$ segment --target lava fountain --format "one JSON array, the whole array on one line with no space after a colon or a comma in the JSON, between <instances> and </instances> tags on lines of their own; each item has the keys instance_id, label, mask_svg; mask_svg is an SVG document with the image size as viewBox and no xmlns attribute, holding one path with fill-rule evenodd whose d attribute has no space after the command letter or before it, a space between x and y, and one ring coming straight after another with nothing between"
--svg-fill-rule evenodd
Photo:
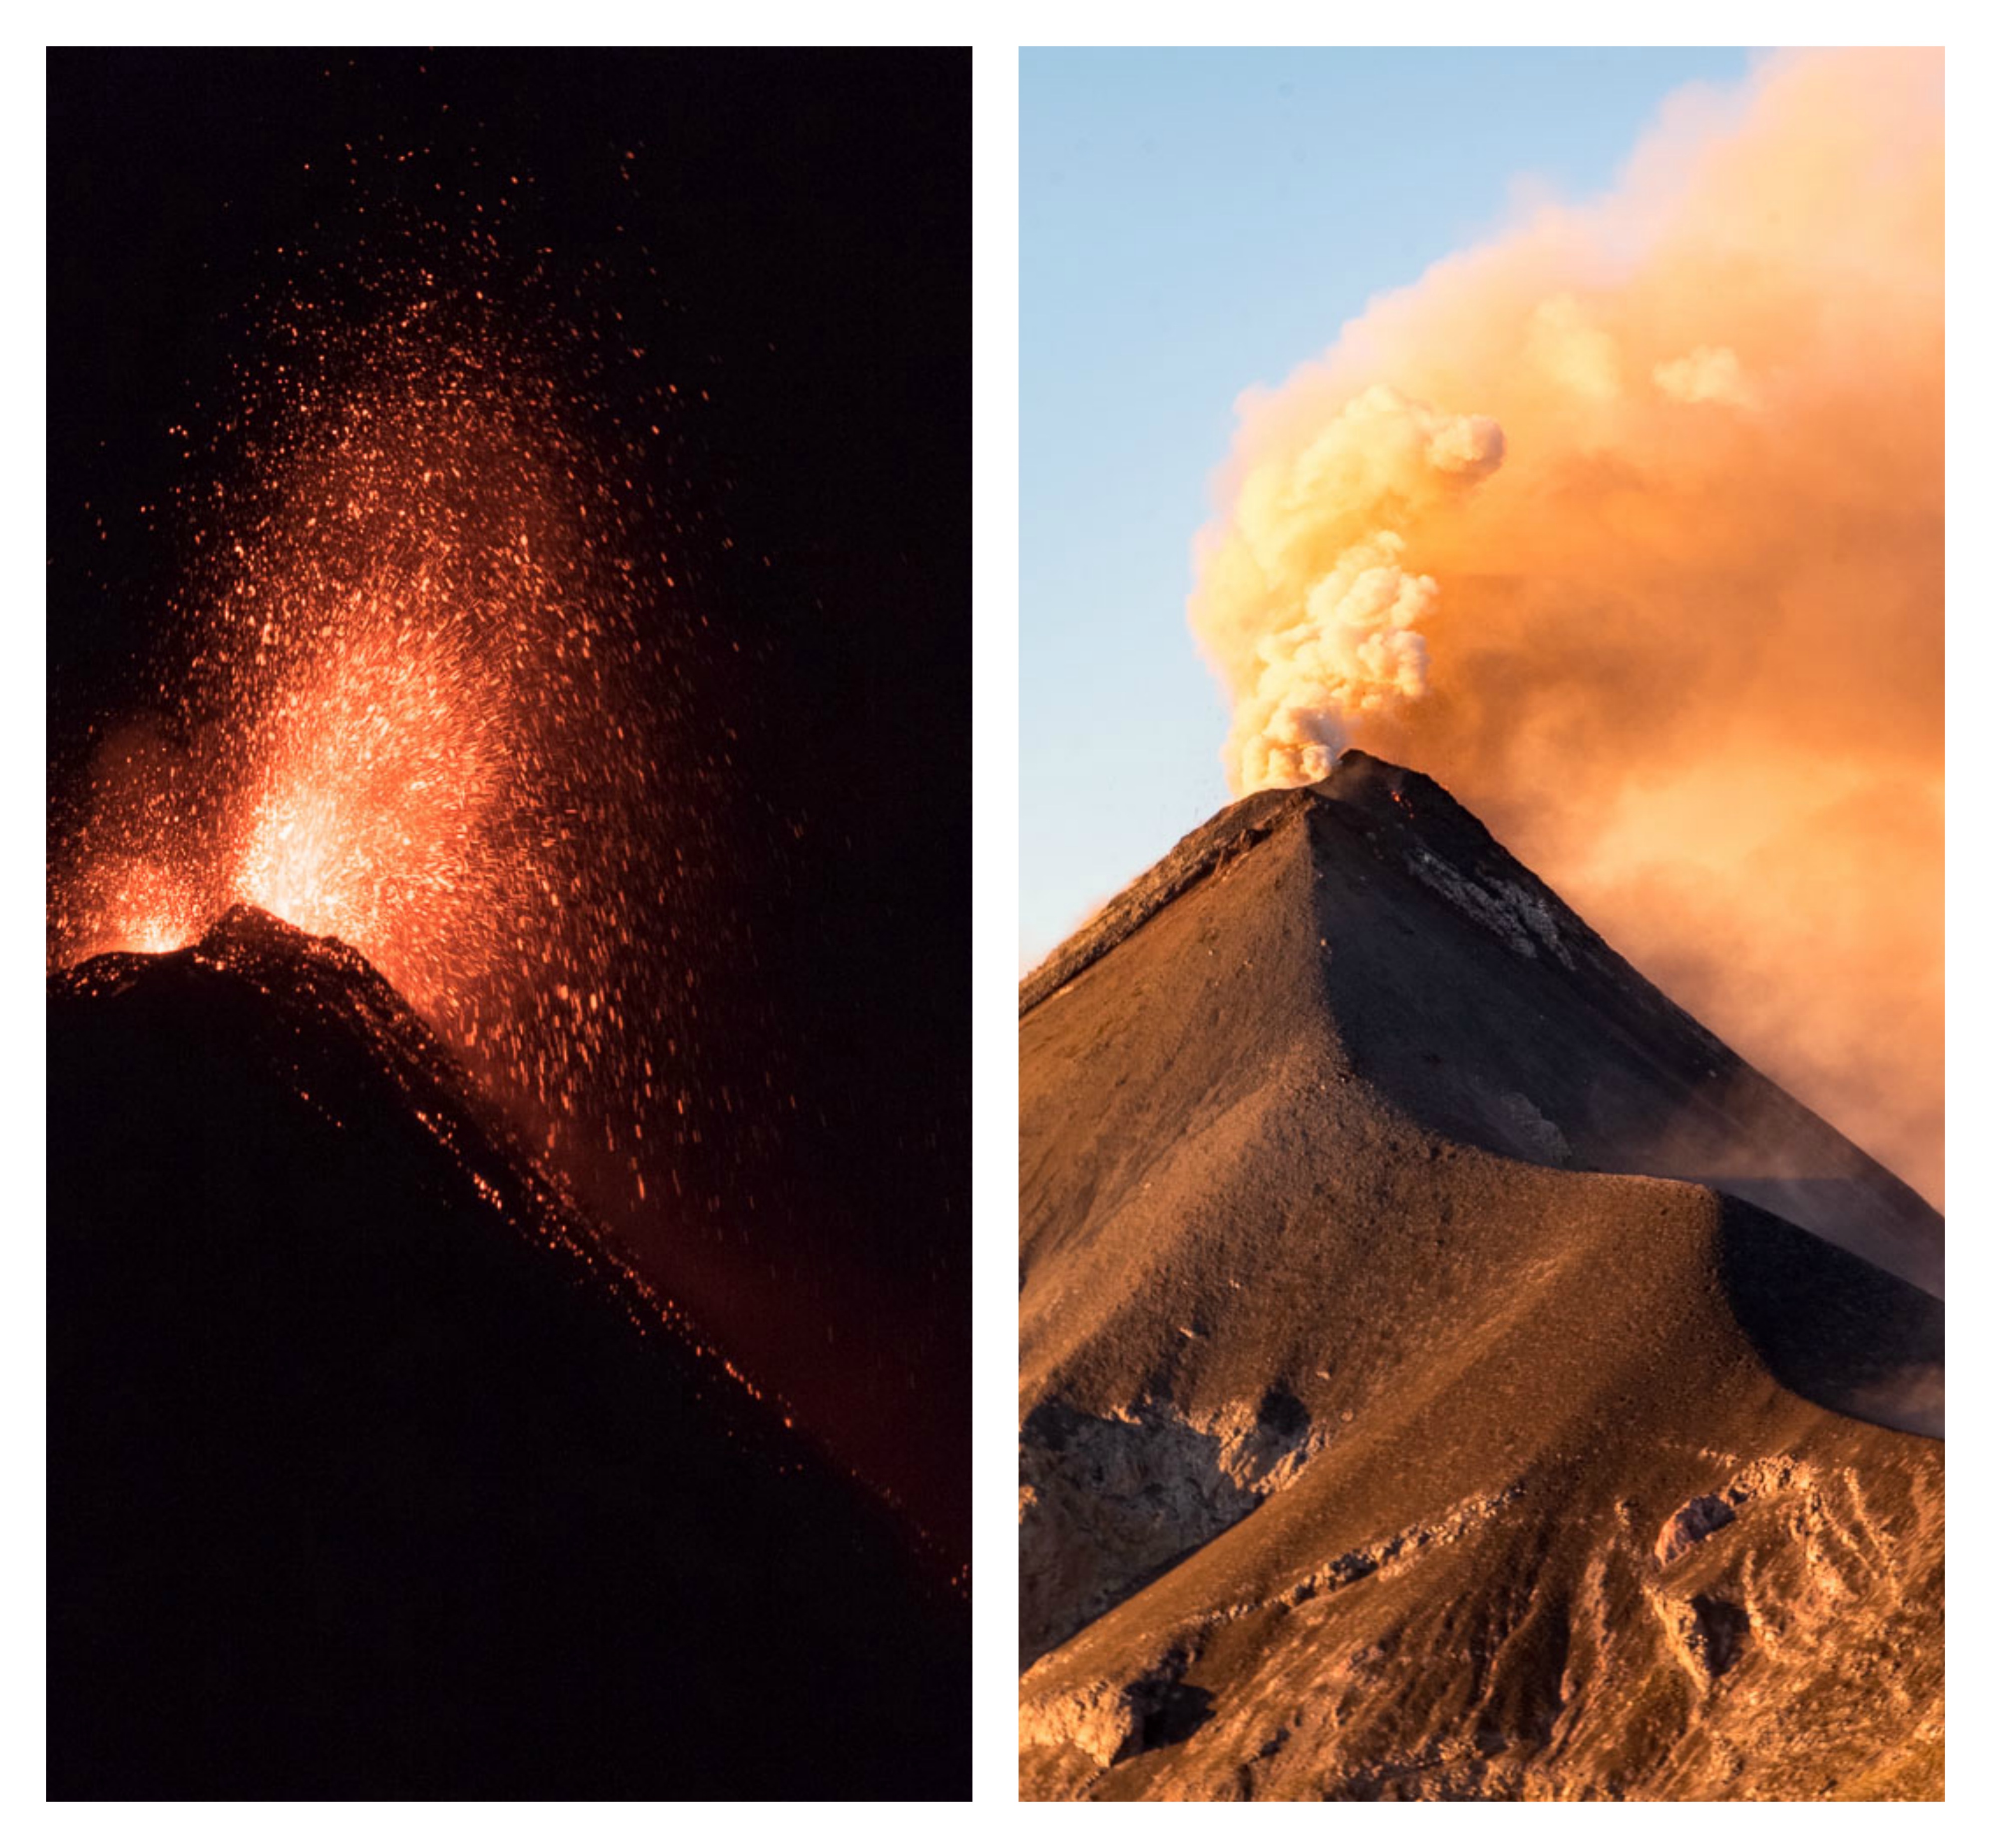
<instances>
[{"instance_id":1,"label":"lava fountain","mask_svg":"<svg viewBox=\"0 0 1991 1848\"><path fill-rule=\"evenodd\" d=\"M233 892L313 934L335 936L362 948L416 1006L431 1012L489 975L502 958L503 913L529 874L523 846L511 839L519 730L515 691L482 669L468 638L427 615L427 596L420 581L402 591L377 585L356 597L351 625L335 628L321 654L298 662L274 699L266 743L246 794L244 831L231 883Z\"/></svg>"},{"instance_id":2,"label":"lava fountain","mask_svg":"<svg viewBox=\"0 0 1991 1848\"><path fill-rule=\"evenodd\" d=\"M684 1118L693 1074L662 1070L683 1042L669 1030L696 981L673 957L697 879L676 836L660 686L676 591L635 438L602 432L574 372L502 332L481 289L418 293L355 330L300 315L224 433L233 457L186 508L194 559L168 622L155 712L103 738L79 813L52 856L49 955L56 965L106 949L164 951L190 941L231 903L245 900L364 953L551 1149L576 1128L642 1197L645 1130L663 1111ZM625 1033L631 1015L656 1030Z\"/></svg>"}]
</instances>

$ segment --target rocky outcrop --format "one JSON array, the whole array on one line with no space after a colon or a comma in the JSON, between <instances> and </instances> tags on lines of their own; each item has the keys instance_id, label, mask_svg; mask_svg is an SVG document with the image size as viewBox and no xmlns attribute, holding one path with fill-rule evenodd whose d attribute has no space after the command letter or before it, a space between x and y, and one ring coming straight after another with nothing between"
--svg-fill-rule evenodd
<instances>
[{"instance_id":1,"label":"rocky outcrop","mask_svg":"<svg viewBox=\"0 0 1991 1848\"><path fill-rule=\"evenodd\" d=\"M1700 1496L1691 1499L1669 1519L1662 1530L1655 1547L1655 1560L1660 1567L1666 1566L1714 1532L1734 1520L1734 1510L1727 1501L1719 1496Z\"/></svg>"},{"instance_id":2,"label":"rocky outcrop","mask_svg":"<svg viewBox=\"0 0 1991 1848\"><path fill-rule=\"evenodd\" d=\"M1159 1399L1098 1417L1050 1402L1039 1407L1026 1423L1022 1441L1019 1508L1021 1640L1024 1666L1176 1559L1211 1539L1293 1481L1329 1440L1290 1392L1275 1387L1255 1405L1233 1404L1200 1417Z\"/></svg>"}]
</instances>

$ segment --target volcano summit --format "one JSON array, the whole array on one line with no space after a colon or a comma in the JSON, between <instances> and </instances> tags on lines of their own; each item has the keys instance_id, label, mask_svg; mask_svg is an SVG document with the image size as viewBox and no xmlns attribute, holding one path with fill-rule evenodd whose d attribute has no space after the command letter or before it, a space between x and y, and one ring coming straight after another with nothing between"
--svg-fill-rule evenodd
<instances>
[{"instance_id":1,"label":"volcano summit","mask_svg":"<svg viewBox=\"0 0 1991 1848\"><path fill-rule=\"evenodd\" d=\"M1942 1219L1927 1203L1666 999L1431 780L1351 751L1324 781L1235 803L1121 894L1024 983L1021 999L1021 1789L1039 1799L1530 1799L1938 1798L1942 1792Z\"/></svg>"}]
</instances>

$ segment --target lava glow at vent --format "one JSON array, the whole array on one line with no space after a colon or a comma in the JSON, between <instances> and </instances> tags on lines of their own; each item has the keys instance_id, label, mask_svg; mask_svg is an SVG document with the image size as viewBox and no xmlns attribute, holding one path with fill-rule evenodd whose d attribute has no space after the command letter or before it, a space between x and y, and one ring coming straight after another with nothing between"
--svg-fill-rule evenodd
<instances>
[{"instance_id":1,"label":"lava glow at vent","mask_svg":"<svg viewBox=\"0 0 1991 1848\"><path fill-rule=\"evenodd\" d=\"M648 535L659 529L636 438L603 428L574 362L505 330L482 289L464 286L332 318L299 308L281 328L280 357L250 373L212 479L185 497L194 560L165 630L173 637L148 717L107 733L98 747L87 802L56 854L50 906L50 959L63 965L104 950L167 951L194 940L231 904L243 900L359 949L553 1145L579 1121L633 1199L654 1190L636 1159L652 1109L685 1115L690 1074L659 1070L668 1032L631 1052L622 1024L693 1012L675 927L694 884L665 774L661 631L677 618L670 563ZM594 352L596 332L577 324L558 330L570 352Z\"/></svg>"},{"instance_id":2,"label":"lava glow at vent","mask_svg":"<svg viewBox=\"0 0 1991 1848\"><path fill-rule=\"evenodd\" d=\"M240 896L315 934L333 935L361 948L417 1006L431 1010L488 974L500 960L497 917L527 872L524 856L504 844L512 783L509 689L486 682L465 644L438 637L423 613L371 598L352 632L341 631L285 691L245 809L249 818L233 886Z\"/></svg>"}]
</instances>

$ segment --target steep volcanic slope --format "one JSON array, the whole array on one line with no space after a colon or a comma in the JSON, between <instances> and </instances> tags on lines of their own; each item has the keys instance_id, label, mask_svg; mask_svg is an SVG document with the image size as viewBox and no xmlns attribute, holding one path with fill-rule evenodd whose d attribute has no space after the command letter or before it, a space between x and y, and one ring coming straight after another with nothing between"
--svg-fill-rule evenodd
<instances>
[{"instance_id":1,"label":"steep volcanic slope","mask_svg":"<svg viewBox=\"0 0 1991 1848\"><path fill-rule=\"evenodd\" d=\"M51 979L49 1001L49 1789L53 1797L965 1795L966 1790L966 1611L936 1563L917 1558L891 1515L825 1461L675 1312L642 1287L474 1101L441 1047L364 961L341 945L237 910L194 948L163 957L104 956Z\"/></svg>"},{"instance_id":2,"label":"steep volcanic slope","mask_svg":"<svg viewBox=\"0 0 1991 1848\"><path fill-rule=\"evenodd\" d=\"M1942 1448L1939 1306L1940 1220L1914 1196L1665 1001L1429 781L1352 754L1326 783L1237 804L1121 897L1025 987L1023 1029L1023 1789L1033 1797L1816 1796L1937 1795L1941 1782ZM1728 1192L1649 1174L1722 1177Z\"/></svg>"}]
</instances>

